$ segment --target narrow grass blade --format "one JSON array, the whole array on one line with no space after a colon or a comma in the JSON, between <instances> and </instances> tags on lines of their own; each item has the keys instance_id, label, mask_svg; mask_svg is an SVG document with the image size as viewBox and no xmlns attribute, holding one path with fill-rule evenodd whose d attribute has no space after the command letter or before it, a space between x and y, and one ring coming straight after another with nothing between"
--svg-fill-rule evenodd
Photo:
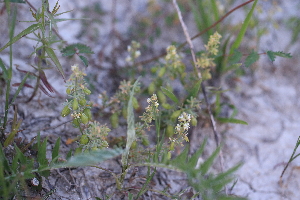
<instances>
[{"instance_id":1,"label":"narrow grass blade","mask_svg":"<svg viewBox=\"0 0 300 200\"><path fill-rule=\"evenodd\" d=\"M239 47L242 41L248 26L250 22L250 20L252 16L258 0L255 0L250 11L247 16L243 23L243 24L239 33L233 44L230 49L230 54L232 54L236 48L237 49Z\"/></svg>"},{"instance_id":2,"label":"narrow grass blade","mask_svg":"<svg viewBox=\"0 0 300 200\"><path fill-rule=\"evenodd\" d=\"M167 89L163 87L161 87L162 92L167 96L173 101L177 104L179 103L179 100L177 98L172 92Z\"/></svg>"},{"instance_id":3,"label":"narrow grass blade","mask_svg":"<svg viewBox=\"0 0 300 200\"><path fill-rule=\"evenodd\" d=\"M9 46L16 42L20 39L26 35L31 33L35 31L39 28L39 24L34 24L30 26L24 30L16 36L14 37L6 44L0 49L0 53L2 51Z\"/></svg>"},{"instance_id":4,"label":"narrow grass blade","mask_svg":"<svg viewBox=\"0 0 300 200\"><path fill-rule=\"evenodd\" d=\"M248 125L248 123L242 120L237 119L233 118L216 118L219 122L224 123L232 123L239 124Z\"/></svg>"},{"instance_id":5,"label":"narrow grass blade","mask_svg":"<svg viewBox=\"0 0 300 200\"><path fill-rule=\"evenodd\" d=\"M191 90L188 95L186 99L186 102L184 103L187 103L187 99L188 100L192 97L196 98L200 89L202 80L197 81L196 83Z\"/></svg>"},{"instance_id":6,"label":"narrow grass blade","mask_svg":"<svg viewBox=\"0 0 300 200\"><path fill-rule=\"evenodd\" d=\"M47 54L51 59L56 66L58 70L61 74L64 80L65 80L65 78L63 70L61 65L57 57L52 48L46 47L45 48L45 52L46 50Z\"/></svg>"},{"instance_id":7,"label":"narrow grass blade","mask_svg":"<svg viewBox=\"0 0 300 200\"><path fill-rule=\"evenodd\" d=\"M218 155L220 151L221 148L219 146L205 162L201 164L200 169L199 169L202 174L206 174L212 165L215 159Z\"/></svg>"},{"instance_id":8,"label":"narrow grass blade","mask_svg":"<svg viewBox=\"0 0 300 200\"><path fill-rule=\"evenodd\" d=\"M20 121L14 123L13 127L12 127L13 129L9 135L8 136L4 143L4 147L6 147L13 142L15 136L19 129L22 122L22 120L18 120Z\"/></svg>"},{"instance_id":9,"label":"narrow grass blade","mask_svg":"<svg viewBox=\"0 0 300 200\"><path fill-rule=\"evenodd\" d=\"M52 163L54 161L55 163L59 155L60 141L61 141L60 138L58 138L52 151Z\"/></svg>"}]
</instances>

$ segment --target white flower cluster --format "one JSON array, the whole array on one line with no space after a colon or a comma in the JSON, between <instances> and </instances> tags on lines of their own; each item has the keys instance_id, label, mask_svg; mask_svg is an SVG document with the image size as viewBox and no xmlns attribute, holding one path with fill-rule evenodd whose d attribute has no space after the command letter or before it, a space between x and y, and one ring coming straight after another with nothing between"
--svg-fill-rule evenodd
<instances>
[{"instance_id":1,"label":"white flower cluster","mask_svg":"<svg viewBox=\"0 0 300 200\"><path fill-rule=\"evenodd\" d=\"M140 48L140 43L136 42L137 41L133 41L130 43L132 44L127 46L127 51L131 54L127 56L125 60L127 61L125 62L131 62L133 61L141 55L141 53L138 49Z\"/></svg>"},{"instance_id":2,"label":"white flower cluster","mask_svg":"<svg viewBox=\"0 0 300 200\"><path fill-rule=\"evenodd\" d=\"M156 94L154 94L151 96L152 97L147 99L147 103L150 104L147 108L146 107L146 111L148 107L149 110L151 103L157 108L159 105Z\"/></svg>"},{"instance_id":3,"label":"white flower cluster","mask_svg":"<svg viewBox=\"0 0 300 200\"><path fill-rule=\"evenodd\" d=\"M146 111L142 114L144 115L140 117L142 121L144 121L146 124L150 124L155 118L155 117L159 111L158 108L159 104L158 102L157 95L155 94L153 94L150 99L149 97L147 100L148 105L149 104L145 109ZM148 125L146 126L149 127Z\"/></svg>"},{"instance_id":4,"label":"white flower cluster","mask_svg":"<svg viewBox=\"0 0 300 200\"><path fill-rule=\"evenodd\" d=\"M176 125L175 130L175 134L178 134L178 136L183 138L186 142L189 142L189 140L187 136L188 132L187 132L190 127L191 115L184 112L178 117L179 124ZM175 141L177 141L177 139L169 139L174 142ZM181 143L179 138L179 143Z\"/></svg>"}]
</instances>

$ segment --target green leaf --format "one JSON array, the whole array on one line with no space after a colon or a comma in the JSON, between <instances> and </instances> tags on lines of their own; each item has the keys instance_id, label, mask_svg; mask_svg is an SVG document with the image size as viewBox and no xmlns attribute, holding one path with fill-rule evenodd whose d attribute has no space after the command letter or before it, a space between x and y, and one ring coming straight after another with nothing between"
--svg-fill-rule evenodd
<instances>
[{"instance_id":1,"label":"green leaf","mask_svg":"<svg viewBox=\"0 0 300 200\"><path fill-rule=\"evenodd\" d=\"M61 141L60 138L58 138L52 151L52 163L53 161L53 160L57 160L59 154L60 142Z\"/></svg>"},{"instance_id":2,"label":"green leaf","mask_svg":"<svg viewBox=\"0 0 300 200\"><path fill-rule=\"evenodd\" d=\"M258 0L255 0L250 11L247 15L245 20L244 21L240 31L238 35L230 49L230 54L232 54L234 50L238 48L240 45L242 41L248 26L250 22L250 20L252 16L256 5Z\"/></svg>"},{"instance_id":3,"label":"green leaf","mask_svg":"<svg viewBox=\"0 0 300 200\"><path fill-rule=\"evenodd\" d=\"M77 43L75 44L69 45L62 50L61 52L63 56L71 56L77 53L77 54L80 53L94 54L94 53L89 46L79 43Z\"/></svg>"},{"instance_id":4,"label":"green leaf","mask_svg":"<svg viewBox=\"0 0 300 200\"><path fill-rule=\"evenodd\" d=\"M82 61L87 68L88 66L88 62L87 58L81 55L79 55L79 57Z\"/></svg>"},{"instance_id":5,"label":"green leaf","mask_svg":"<svg viewBox=\"0 0 300 200\"><path fill-rule=\"evenodd\" d=\"M19 129L22 122L22 120L20 120L15 124L14 123L13 128L12 130L6 139L4 143L4 147L6 147L13 142L15 136Z\"/></svg>"},{"instance_id":6,"label":"green leaf","mask_svg":"<svg viewBox=\"0 0 300 200\"><path fill-rule=\"evenodd\" d=\"M191 157L189 161L189 166L191 166L195 168L197 164L198 160L200 156L204 151L204 149L206 145L207 139L205 139L202 143L200 147Z\"/></svg>"},{"instance_id":7,"label":"green leaf","mask_svg":"<svg viewBox=\"0 0 300 200\"><path fill-rule=\"evenodd\" d=\"M274 62L276 57L276 56L288 58L292 58L293 57L289 54L291 53L286 53L279 51L275 52L271 51L267 51L267 55L272 62Z\"/></svg>"},{"instance_id":8,"label":"green leaf","mask_svg":"<svg viewBox=\"0 0 300 200\"><path fill-rule=\"evenodd\" d=\"M252 51L249 56L245 59L245 67L248 67L254 63L259 59L259 54L256 52Z\"/></svg>"},{"instance_id":9,"label":"green leaf","mask_svg":"<svg viewBox=\"0 0 300 200\"><path fill-rule=\"evenodd\" d=\"M65 80L65 78L63 70L61 65L57 57L52 48L46 47L45 48L45 52L46 50L47 54L51 59L54 63L61 74L64 80Z\"/></svg>"},{"instance_id":10,"label":"green leaf","mask_svg":"<svg viewBox=\"0 0 300 200\"><path fill-rule=\"evenodd\" d=\"M187 159L189 147L188 145L182 152L182 153L177 156L177 157L170 161L170 164L177 167L182 170L184 170L188 167L190 166L188 165L187 164Z\"/></svg>"},{"instance_id":11,"label":"green leaf","mask_svg":"<svg viewBox=\"0 0 300 200\"><path fill-rule=\"evenodd\" d=\"M47 139L45 139L38 147L38 152L37 159L40 165L47 165L48 163L48 161L46 157L46 151Z\"/></svg>"},{"instance_id":12,"label":"green leaf","mask_svg":"<svg viewBox=\"0 0 300 200\"><path fill-rule=\"evenodd\" d=\"M233 118L223 118L217 117L219 118L216 118L219 122L224 123L232 123L239 124L248 125L248 123L242 120L237 119Z\"/></svg>"},{"instance_id":13,"label":"green leaf","mask_svg":"<svg viewBox=\"0 0 300 200\"><path fill-rule=\"evenodd\" d=\"M235 48L232 54L231 54L228 61L230 64L234 64L240 61L241 57L242 57L242 53L236 49Z\"/></svg>"},{"instance_id":14,"label":"green leaf","mask_svg":"<svg viewBox=\"0 0 300 200\"><path fill-rule=\"evenodd\" d=\"M204 163L202 163L199 169L199 170L202 174L206 174L212 165L215 159L218 155L220 151L220 145L212 154Z\"/></svg>"},{"instance_id":15,"label":"green leaf","mask_svg":"<svg viewBox=\"0 0 300 200\"><path fill-rule=\"evenodd\" d=\"M84 153L78 154L72 157L66 162L62 164L55 164L50 167L52 169L66 167L72 167L89 166L93 165L98 164L106 160L111 159L115 157L120 155L123 151L122 149L104 149L100 150L97 150L86 153Z\"/></svg>"},{"instance_id":16,"label":"green leaf","mask_svg":"<svg viewBox=\"0 0 300 200\"><path fill-rule=\"evenodd\" d=\"M173 101L177 104L179 103L179 100L177 98L172 92L167 89L163 87L161 87L162 92L167 96Z\"/></svg>"},{"instance_id":17,"label":"green leaf","mask_svg":"<svg viewBox=\"0 0 300 200\"><path fill-rule=\"evenodd\" d=\"M20 39L26 35L31 33L38 29L39 28L39 24L34 24L30 26L24 30L16 36L14 37L6 44L0 49L0 53L2 51L6 48Z\"/></svg>"},{"instance_id":18,"label":"green leaf","mask_svg":"<svg viewBox=\"0 0 300 200\"><path fill-rule=\"evenodd\" d=\"M48 170L43 170L43 169L48 167L48 161L46 157L47 137L43 142L38 145L38 151L37 160L39 164L39 170L41 171L40 174L45 177L48 177L50 175L50 171Z\"/></svg>"},{"instance_id":19,"label":"green leaf","mask_svg":"<svg viewBox=\"0 0 300 200\"><path fill-rule=\"evenodd\" d=\"M140 78L138 78L135 82L132 89L130 93L130 96L127 108L127 138L126 147L124 152L122 156L122 164L123 166L127 166L129 152L132 144L136 139L135 124L134 117L134 113L133 102L134 92L138 84Z\"/></svg>"},{"instance_id":20,"label":"green leaf","mask_svg":"<svg viewBox=\"0 0 300 200\"><path fill-rule=\"evenodd\" d=\"M196 98L200 89L201 84L202 80L198 80L194 86L189 93L189 94L186 99L187 100L191 98L192 97Z\"/></svg>"}]
</instances>

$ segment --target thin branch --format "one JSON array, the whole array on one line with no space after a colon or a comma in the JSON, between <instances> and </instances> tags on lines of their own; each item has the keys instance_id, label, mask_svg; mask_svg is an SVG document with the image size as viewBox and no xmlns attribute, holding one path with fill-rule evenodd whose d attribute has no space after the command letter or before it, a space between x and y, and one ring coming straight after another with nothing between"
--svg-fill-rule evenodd
<instances>
[{"instance_id":1,"label":"thin branch","mask_svg":"<svg viewBox=\"0 0 300 200\"><path fill-rule=\"evenodd\" d=\"M173 0L173 4L177 12L180 22L186 38L186 40L189 45L191 51L193 62L195 66L196 72L197 70L198 78L201 79L202 79L202 76L200 71L196 63L197 63L195 53L193 44L191 38L189 34L186 26L183 20L181 12L177 3L176 0Z\"/></svg>"}]
</instances>

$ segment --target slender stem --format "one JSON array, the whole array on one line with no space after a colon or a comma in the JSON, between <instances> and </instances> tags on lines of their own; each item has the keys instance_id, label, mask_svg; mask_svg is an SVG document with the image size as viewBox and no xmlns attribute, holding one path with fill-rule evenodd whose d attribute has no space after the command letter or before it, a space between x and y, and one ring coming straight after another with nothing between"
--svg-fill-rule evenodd
<instances>
[{"instance_id":1,"label":"slender stem","mask_svg":"<svg viewBox=\"0 0 300 200\"><path fill-rule=\"evenodd\" d=\"M300 140L300 136L299 136L295 147L291 156L287 164L281 174L280 179L282 178L286 170L289 165L294 159L300 155L300 154L299 154L294 157L294 155L296 151L299 146L300 142L299 144Z\"/></svg>"},{"instance_id":2,"label":"slender stem","mask_svg":"<svg viewBox=\"0 0 300 200\"><path fill-rule=\"evenodd\" d=\"M6 94L5 107L3 124L1 138L2 139L4 140L5 136L4 132L6 128L8 115L8 110L10 106L9 98L10 92L10 87L12 76L13 70L12 72L13 61L12 54L13 56L13 52L12 43L10 46L10 57L9 55L10 65L8 70L8 77L6 90ZM12 18L9 22L10 27L9 31L10 41L12 41L14 35L16 16L17 11L16 8L15 8L12 13L12 16L9 16L9 18L12 17Z\"/></svg>"},{"instance_id":3,"label":"slender stem","mask_svg":"<svg viewBox=\"0 0 300 200\"><path fill-rule=\"evenodd\" d=\"M176 9L180 22L186 38L187 44L188 42L191 51L192 57L194 64L195 71L197 71L198 78L201 80L202 78L202 76L198 66L197 65L196 59L195 55L192 41L190 37L186 26L183 20L182 15L176 0L173 0L173 4ZM216 127L216 123L213 115L212 114L209 102L206 94L205 87L203 81L201 83L202 90L205 100L209 114L212 127L215 139L216 145L218 146L220 145L219 141L218 134ZM222 150L220 150L220 161L221 171L224 171L224 167L223 160L224 160ZM225 188L226 192L227 194L227 188Z\"/></svg>"}]
</instances>

